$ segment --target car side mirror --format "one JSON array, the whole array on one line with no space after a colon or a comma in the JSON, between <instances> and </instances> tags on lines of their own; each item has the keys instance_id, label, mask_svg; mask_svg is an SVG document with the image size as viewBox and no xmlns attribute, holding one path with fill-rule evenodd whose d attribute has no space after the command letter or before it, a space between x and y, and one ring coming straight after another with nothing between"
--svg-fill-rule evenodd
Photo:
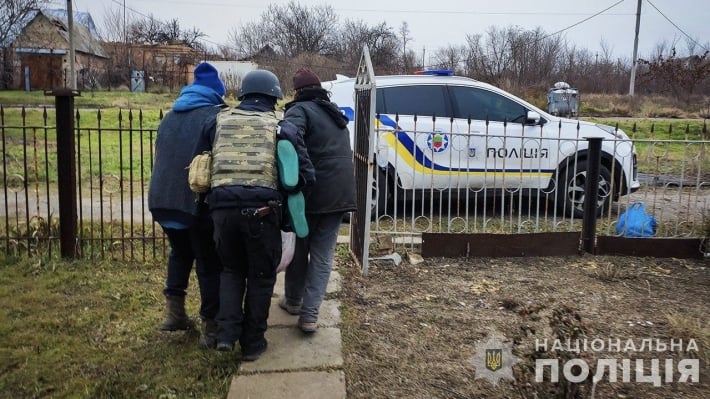
<instances>
[{"instance_id":1,"label":"car side mirror","mask_svg":"<svg viewBox=\"0 0 710 399\"><path fill-rule=\"evenodd\" d=\"M541 116L538 112L532 111L528 111L527 114L526 120L526 124L530 124L535 125L540 124L541 120Z\"/></svg>"}]
</instances>

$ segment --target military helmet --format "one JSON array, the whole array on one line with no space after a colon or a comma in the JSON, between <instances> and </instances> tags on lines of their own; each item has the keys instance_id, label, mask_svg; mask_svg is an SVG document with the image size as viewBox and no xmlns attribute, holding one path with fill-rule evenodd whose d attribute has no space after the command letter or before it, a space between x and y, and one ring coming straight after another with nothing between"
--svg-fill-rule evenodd
<instances>
[{"instance_id":1,"label":"military helmet","mask_svg":"<svg viewBox=\"0 0 710 399\"><path fill-rule=\"evenodd\" d=\"M254 70L249 72L243 77L238 93L238 99L241 100L248 94L257 93L272 96L282 100L283 95L278 78L271 72L267 70Z\"/></svg>"}]
</instances>

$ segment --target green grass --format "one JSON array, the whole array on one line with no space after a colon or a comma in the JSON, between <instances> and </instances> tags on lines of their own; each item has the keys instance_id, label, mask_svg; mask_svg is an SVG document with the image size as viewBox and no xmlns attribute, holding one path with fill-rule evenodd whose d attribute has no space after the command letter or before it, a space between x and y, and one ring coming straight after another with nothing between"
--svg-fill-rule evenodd
<instances>
[{"instance_id":1,"label":"green grass","mask_svg":"<svg viewBox=\"0 0 710 399\"><path fill-rule=\"evenodd\" d=\"M616 126L628 134L635 144L639 163L639 171L643 173L658 174L683 174L688 178L696 177L700 173L708 174L707 143L698 143L698 141L710 141L710 128L705 120L693 119L686 120L664 119L648 119L620 120L616 122L604 119L598 119L590 118L590 122L599 123Z\"/></svg>"},{"instance_id":2,"label":"green grass","mask_svg":"<svg viewBox=\"0 0 710 399\"><path fill-rule=\"evenodd\" d=\"M17 398L71 397L76 398L182 398L187 397L224 398L238 365L238 353L227 354L198 349L198 331L166 333L157 330L163 316L164 299L161 292L165 275L164 262L140 264L83 261L67 262L36 257L30 260L6 257L0 253L0 339L3 343L0 353L0 397ZM193 275L188 296L188 314L197 316L199 297L196 282Z\"/></svg>"},{"instance_id":3,"label":"green grass","mask_svg":"<svg viewBox=\"0 0 710 399\"><path fill-rule=\"evenodd\" d=\"M144 180L150 177L152 148L161 115L160 110L123 110L114 108L105 110L80 109L78 121L74 124L79 130L77 158L79 162L82 183L88 186L92 179L97 187L100 179L109 176L124 176L124 180L140 181L142 169ZM5 159L8 175L17 174L25 177L27 183L48 181L56 184L56 148L55 109L27 109L24 113L18 108L4 109L0 130L5 140ZM24 171L26 158L28 171ZM134 174L133 179L129 179L132 170ZM99 159L99 149L101 149L101 159Z\"/></svg>"},{"instance_id":4,"label":"green grass","mask_svg":"<svg viewBox=\"0 0 710 399\"><path fill-rule=\"evenodd\" d=\"M178 93L137 93L125 91L112 91L110 92L103 91L99 92L80 92L79 96L74 97L75 106L83 108L99 108L166 109L170 108ZM0 91L0 104L7 105L32 107L45 105L52 108L54 107L54 96L47 95L42 91L33 91L29 92L21 91Z\"/></svg>"},{"instance_id":5,"label":"green grass","mask_svg":"<svg viewBox=\"0 0 710 399\"><path fill-rule=\"evenodd\" d=\"M697 119L617 119L584 118L591 122L615 126L627 133L631 139L636 140L693 140L710 139L710 134L707 132L710 127L705 120Z\"/></svg>"}]
</instances>

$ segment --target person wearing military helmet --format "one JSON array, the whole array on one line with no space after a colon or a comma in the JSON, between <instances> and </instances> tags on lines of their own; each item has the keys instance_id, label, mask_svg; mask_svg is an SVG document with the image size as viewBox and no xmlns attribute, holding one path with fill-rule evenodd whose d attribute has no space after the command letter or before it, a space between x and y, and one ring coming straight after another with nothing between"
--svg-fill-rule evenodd
<instances>
[{"instance_id":1,"label":"person wearing military helmet","mask_svg":"<svg viewBox=\"0 0 710 399\"><path fill-rule=\"evenodd\" d=\"M288 140L296 150L300 179L295 191L313 183L315 174L302 138L293 124L281 120L275 109L277 101L283 97L278 78L268 70L254 70L244 75L238 93L239 105L221 112L217 117L217 127L214 134L203 135L195 148L194 155L207 151L212 151L211 182L207 200L214 225L214 240L223 268L220 278L220 307L217 317L216 350L231 352L239 341L242 360L251 361L258 359L267 347L265 334L277 269L281 256L281 231L283 224L282 205L287 194L279 182L276 148L278 140Z\"/></svg>"}]
</instances>

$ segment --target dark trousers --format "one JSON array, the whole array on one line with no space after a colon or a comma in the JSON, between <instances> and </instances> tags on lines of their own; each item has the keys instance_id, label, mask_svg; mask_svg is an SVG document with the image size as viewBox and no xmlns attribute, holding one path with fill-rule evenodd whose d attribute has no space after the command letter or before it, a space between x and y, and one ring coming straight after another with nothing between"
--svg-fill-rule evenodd
<instances>
[{"instance_id":1,"label":"dark trousers","mask_svg":"<svg viewBox=\"0 0 710 399\"><path fill-rule=\"evenodd\" d=\"M217 338L218 342L234 343L239 340L242 353L254 351L265 345L265 334L273 290L276 279L276 271L281 255L281 238L279 216L274 212L262 217L254 216L253 213L239 208L221 208L211 211L214 224L214 241L223 266L220 282L220 309L217 316L218 327Z\"/></svg>"},{"instance_id":2,"label":"dark trousers","mask_svg":"<svg viewBox=\"0 0 710 399\"><path fill-rule=\"evenodd\" d=\"M206 319L215 319L219 308L219 293L221 266L212 237L213 228L211 220L206 212L195 218L192 226L186 229L179 229L163 228L171 247L168 262L166 285L163 295L180 296L185 296L193 263L194 261L201 299L200 316Z\"/></svg>"}]
</instances>

